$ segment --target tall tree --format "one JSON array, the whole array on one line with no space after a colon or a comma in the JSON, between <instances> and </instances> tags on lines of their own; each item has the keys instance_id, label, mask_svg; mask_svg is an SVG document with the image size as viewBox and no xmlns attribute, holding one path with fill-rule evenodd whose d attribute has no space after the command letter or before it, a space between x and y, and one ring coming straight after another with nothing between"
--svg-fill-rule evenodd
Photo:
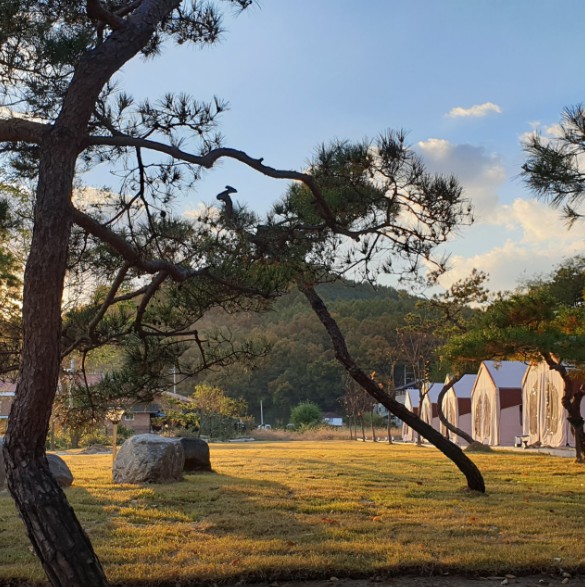
<instances>
[{"instance_id":1,"label":"tall tree","mask_svg":"<svg viewBox=\"0 0 585 587\"><path fill-rule=\"evenodd\" d=\"M27 1L3 3L0 15L0 80L4 107L12 108L13 116L0 121L0 141L17 174L36 180L34 226L24 278L23 311L23 344L19 382L4 448L8 484L35 550L51 583L70 587L108 584L91 544L64 495L49 472L44 449L62 358L68 353L124 337L133 361L133 375L148 376L152 365L172 364L186 338L199 349L202 365L208 364L207 343L176 308L199 312L218 305L259 304L285 290L291 280L306 274L307 262L315 279L359 269L367 279L377 271L377 258L386 251L382 266L401 259L412 272L468 213L456 180L428 175L406 146L404 135L390 133L356 145L339 143L319 149L316 163L305 173L271 168L261 159L222 145L215 133L217 118L226 106L218 99L207 105L183 95L139 103L116 87L113 78L122 66L137 55L156 56L166 42L213 44L221 30L219 2L189 5L178 0L129 0L118 3L96 0L64 2ZM267 176L296 182L285 200L277 205L264 223L231 201L232 187L220 194L224 206L220 218L206 213L194 226L169 214L177 191L188 187L221 158L231 158ZM101 286L83 319L70 321L62 332L62 305L66 272L75 266L83 272L97 270L90 283ZM105 161L122 176L118 195L106 192L73 199L77 171ZM231 4L246 9L251 0L231 0ZM472 487L483 488L483 480L475 478ZM399 416L401 407L389 402Z\"/></svg>"},{"instance_id":2,"label":"tall tree","mask_svg":"<svg viewBox=\"0 0 585 587\"><path fill-rule=\"evenodd\" d=\"M328 259L326 275L337 268L340 244L345 257L343 268L360 269L366 279L379 270L400 271L400 263L407 273L417 275L422 259L436 268L437 275L444 269L444 260L434 258L435 247L445 240L454 226L468 219L469 207L455 178L430 175L422 162L408 146L403 133L386 133L373 142L356 146L340 143L319 151L308 168L337 222L337 228L324 233L305 254L297 279L301 291L329 335L336 357L352 379L376 400L426 438L456 464L465 476L470 489L485 491L484 479L472 461L455 445L400 404L358 365L348 348L341 329L314 287L323 277L323 259ZM314 223L317 219L306 184L296 185L290 189L283 203L276 210L300 223ZM349 237L352 241L340 242L339 235Z\"/></svg>"}]
</instances>

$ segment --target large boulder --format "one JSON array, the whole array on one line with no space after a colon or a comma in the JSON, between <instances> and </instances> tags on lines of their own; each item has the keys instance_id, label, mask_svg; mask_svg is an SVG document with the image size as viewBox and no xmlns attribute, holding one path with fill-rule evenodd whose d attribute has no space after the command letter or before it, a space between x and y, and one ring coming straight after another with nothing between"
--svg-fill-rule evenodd
<instances>
[{"instance_id":1,"label":"large boulder","mask_svg":"<svg viewBox=\"0 0 585 587\"><path fill-rule=\"evenodd\" d=\"M72 485L74 479L72 474L66 463L58 455L52 454L47 454L47 459L50 471L58 483L62 487L68 487ZM5 489L6 483L5 465L2 450L3 439L0 437L0 490Z\"/></svg>"},{"instance_id":2,"label":"large boulder","mask_svg":"<svg viewBox=\"0 0 585 587\"><path fill-rule=\"evenodd\" d=\"M164 483L180 481L182 477L184 462L184 450L178 439L172 439L151 434L143 434L134 436L125 441L118 451L113 468L113 480L118 483Z\"/></svg>"},{"instance_id":3,"label":"large boulder","mask_svg":"<svg viewBox=\"0 0 585 587\"><path fill-rule=\"evenodd\" d=\"M185 458L184 467L184 471L188 472L197 471L211 471L210 452L207 442L199 438L189 437L184 437L179 439L184 451Z\"/></svg>"},{"instance_id":4,"label":"large boulder","mask_svg":"<svg viewBox=\"0 0 585 587\"><path fill-rule=\"evenodd\" d=\"M60 487L68 487L72 485L74 478L68 466L62 458L55 454L48 454L46 455L50 471Z\"/></svg>"}]
</instances>

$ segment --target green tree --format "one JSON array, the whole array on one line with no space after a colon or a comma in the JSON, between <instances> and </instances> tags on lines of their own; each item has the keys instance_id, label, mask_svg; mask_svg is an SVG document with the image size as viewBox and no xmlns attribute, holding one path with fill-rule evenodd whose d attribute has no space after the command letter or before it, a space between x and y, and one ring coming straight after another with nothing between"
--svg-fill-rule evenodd
<instances>
[{"instance_id":1,"label":"green tree","mask_svg":"<svg viewBox=\"0 0 585 587\"><path fill-rule=\"evenodd\" d=\"M311 401L304 401L293 408L291 415L291 421L297 428L304 427L308 427L318 425L323 422L323 414L318 405Z\"/></svg>"},{"instance_id":2,"label":"green tree","mask_svg":"<svg viewBox=\"0 0 585 587\"><path fill-rule=\"evenodd\" d=\"M444 270L444 262L433 255L435 247L445 240L454 226L468 219L469 207L455 178L429 175L419 158L408 148L403 133L386 133L373 142L357 146L335 143L330 150L320 150L308 169L322 188L324 205L331 206L330 211L334 216L340 201L340 180L354 187L364 196L350 199L351 207L334 217L342 225L323 237L305 258L306 262L297 280L301 291L328 334L338 360L354 380L376 400L426 438L456 464L465 476L471 489L485 491L482 474L460 449L418 418L386 392L356 361L349 349L338 323L315 288L315 284L322 280L322 260L339 246L339 233L355 239L358 244L344 251L346 266L360 267L365 278L372 277L380 269L390 270L401 261L405 271L417 275L419 263L424 259L436 268L436 275ZM305 186L291 190L279 211L303 220L312 220L313 210L304 203L310 199ZM333 258L328 267L342 271ZM402 210L408 210L409 214L404 216ZM380 253L383 260L380 266Z\"/></svg>"},{"instance_id":3,"label":"green tree","mask_svg":"<svg viewBox=\"0 0 585 587\"><path fill-rule=\"evenodd\" d=\"M585 172L583 168L583 155L585 151L585 105L578 105L564 110L558 132L554 138L547 138L535 133L525 145L527 159L523 167L523 176L528 186L533 190L537 197L549 202L553 207L562 208L564 215L571 224L584 216L580 208L585 196Z\"/></svg>"},{"instance_id":4,"label":"green tree","mask_svg":"<svg viewBox=\"0 0 585 587\"><path fill-rule=\"evenodd\" d=\"M122 340L129 361L109 382L128 392L179 361L187 342L197 349L200 366L224 365L223 353L209 358L208 342L193 325L192 316L220 306L230 310L260 308L298 279L312 301L312 284L354 270L367 279L401 259L404 271L414 271L467 215L467 204L455 179L429 175L407 147L403 133L386 133L374 141L323 145L306 172L276 169L242 151L223 146L215 131L224 105L219 99L207 104L181 94L138 102L114 84L114 77L127 62L140 54L154 58L166 42L212 44L222 33L219 2L189 5L178 0L27 2L5 2L0 13L0 71L3 106L14 107L14 116L0 121L0 141L16 175L35 181L34 227L24 276L22 348L18 389L3 447L9 487L38 556L51 583L70 587L107 585L105 574L88 538L48 468L44 448L62 360L71 353ZM246 209L234 205L228 193L221 194L224 207L219 220L207 213L191 223L170 214L177 194L193 185L201 173L227 157L267 176L296 184L263 222ZM99 192L95 199L73 197L80 171L105 162L122 177L118 193ZM62 342L62 301L68 269L77 283L106 288L86 297L91 301L63 332L69 341ZM463 470L470 462L435 436L431 428L411 423L450 454ZM344 365L378 399L379 388L344 356ZM233 354L232 342L219 332L216 341ZM388 400L387 406L404 420L401 404ZM231 4L245 9L251 0L231 0ZM467 473L472 487L481 488L476 476ZM188 319L181 316L180 308L190 311Z\"/></svg>"}]
</instances>

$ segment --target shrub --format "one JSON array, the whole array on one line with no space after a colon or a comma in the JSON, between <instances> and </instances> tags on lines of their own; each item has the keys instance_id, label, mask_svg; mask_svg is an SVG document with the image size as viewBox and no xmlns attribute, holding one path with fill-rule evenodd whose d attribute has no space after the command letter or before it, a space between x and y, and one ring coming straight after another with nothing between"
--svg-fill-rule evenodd
<instances>
[{"instance_id":1,"label":"shrub","mask_svg":"<svg viewBox=\"0 0 585 587\"><path fill-rule=\"evenodd\" d=\"M306 401L297 405L291 412L291 422L298 428L302 428L316 426L321 424L323 420L323 415L321 409L314 403L310 401Z\"/></svg>"}]
</instances>

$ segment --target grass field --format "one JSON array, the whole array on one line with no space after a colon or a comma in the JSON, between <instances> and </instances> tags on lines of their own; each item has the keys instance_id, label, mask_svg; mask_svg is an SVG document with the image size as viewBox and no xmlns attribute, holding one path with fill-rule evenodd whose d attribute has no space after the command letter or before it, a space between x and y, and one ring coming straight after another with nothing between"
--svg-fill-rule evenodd
<instances>
[{"instance_id":1,"label":"grass field","mask_svg":"<svg viewBox=\"0 0 585 587\"><path fill-rule=\"evenodd\" d=\"M88 533L112 582L120 584L177 584L193 581L229 581L372 576L377 574L458 572L474 574L521 573L545 570L585 571L585 468L567 459L517 453L473 454L485 477L488 490L485 496L466 491L464 480L456 469L434 449L412 446L335 441L273 443L211 444L213 473L187 475L182 483L154 486L115 485L111 482L110 455L64 456L75 477L75 484L66 493ZM0 582L12 579L43 581L43 573L31 550L10 498L5 491L0 494Z\"/></svg>"}]
</instances>

